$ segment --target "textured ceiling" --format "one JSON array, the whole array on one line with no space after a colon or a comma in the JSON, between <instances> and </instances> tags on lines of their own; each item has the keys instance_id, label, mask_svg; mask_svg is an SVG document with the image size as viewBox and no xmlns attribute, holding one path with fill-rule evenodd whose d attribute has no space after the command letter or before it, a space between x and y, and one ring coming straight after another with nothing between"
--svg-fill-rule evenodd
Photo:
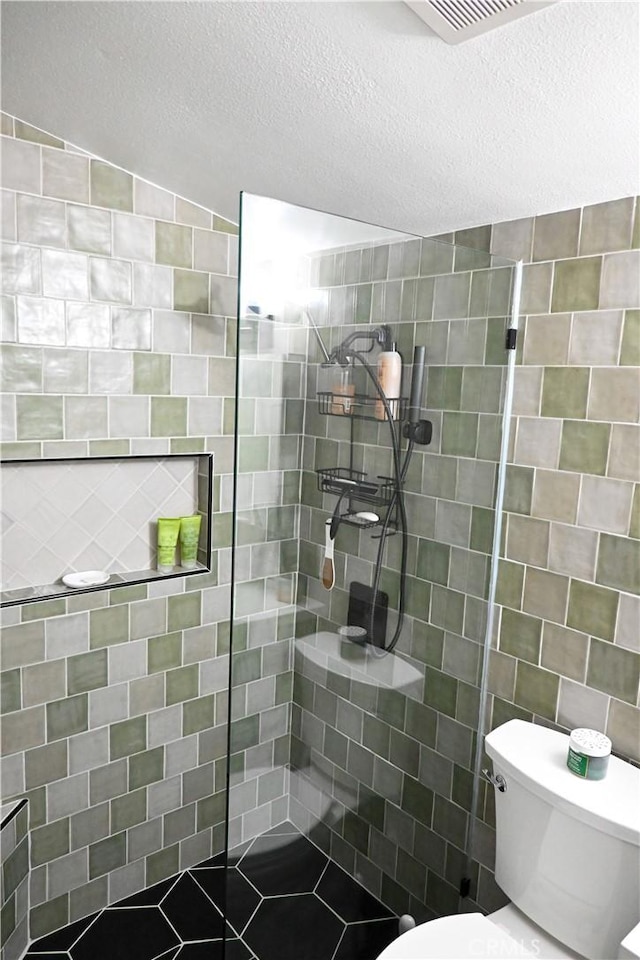
<instances>
[{"instance_id":1,"label":"textured ceiling","mask_svg":"<svg viewBox=\"0 0 640 960\"><path fill-rule=\"evenodd\" d=\"M232 219L237 219L238 192L243 189L415 233L428 234L612 199L638 191L639 9L636 0L559 3L460 46L447 46L401 2L38 2L2 3L3 109Z\"/></svg>"}]
</instances>

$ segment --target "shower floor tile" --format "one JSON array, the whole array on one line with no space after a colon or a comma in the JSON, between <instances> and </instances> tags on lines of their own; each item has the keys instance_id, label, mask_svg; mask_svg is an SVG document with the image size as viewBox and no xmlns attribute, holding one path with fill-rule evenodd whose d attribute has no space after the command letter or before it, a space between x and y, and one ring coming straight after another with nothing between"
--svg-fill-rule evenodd
<instances>
[{"instance_id":1,"label":"shower floor tile","mask_svg":"<svg viewBox=\"0 0 640 960\"><path fill-rule=\"evenodd\" d=\"M262 836L230 852L226 886L227 944L223 944L224 923L225 869L218 856L41 939L32 944L25 957L41 960L192 960L303 960L376 960L380 952L398 935L398 924L393 914L287 821Z\"/></svg>"}]
</instances>

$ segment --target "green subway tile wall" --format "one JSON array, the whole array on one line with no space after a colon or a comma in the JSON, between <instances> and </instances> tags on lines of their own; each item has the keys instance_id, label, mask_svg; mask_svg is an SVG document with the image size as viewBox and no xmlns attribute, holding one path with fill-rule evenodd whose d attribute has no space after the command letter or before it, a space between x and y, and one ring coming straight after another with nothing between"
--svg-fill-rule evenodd
<instances>
[{"instance_id":1,"label":"green subway tile wall","mask_svg":"<svg viewBox=\"0 0 640 960\"><path fill-rule=\"evenodd\" d=\"M213 452L215 529L211 574L83 595L6 609L2 642L3 801L28 796L31 842L31 936L40 936L223 849L228 659L229 542L224 532L230 518L231 438L222 429L222 397L232 403L236 321L234 300L237 238L235 227L215 215L13 119L5 117L3 152L17 161L4 167L2 332L4 359L3 457L14 458ZM22 924L12 892L3 914L3 937ZM275 707L275 665L266 664L274 690L269 706Z\"/></svg>"},{"instance_id":2,"label":"green subway tile wall","mask_svg":"<svg viewBox=\"0 0 640 960\"><path fill-rule=\"evenodd\" d=\"M296 660L292 738L292 817L315 831L328 851L394 908L428 918L455 908L470 807L471 752L477 724L477 669L483 622L482 607L493 526L492 505L504 322L508 306L500 271L463 250L425 241L415 257L410 242L373 251L328 251L311 270L328 306L315 317L323 329L328 346L337 343L353 323L391 322L401 350L409 357L412 342L428 345L426 412L434 422L434 440L408 478L410 523L408 624L397 649L425 676L420 698L394 710L347 681ZM519 716L568 730L581 724L607 730L619 755L640 762L640 633L638 513L640 502L639 352L640 253L632 247L633 224L640 216L635 197L612 203L483 228L476 238L467 231L444 238L457 243L483 241L494 255L524 259L524 281L498 589L498 613L489 676L491 725ZM337 585L328 599L318 581L325 520L336 502L317 493L313 469L347 461L340 419L319 417L315 408L315 367L310 368L303 461L299 600L310 612L298 618L297 635L343 623L348 582L369 578L373 556L368 534L341 529L336 542ZM495 909L502 897L492 878L494 846L492 797L482 789L472 894L481 909ZM356 467L390 473L390 457L383 427L358 435ZM390 546L383 584L394 604L397 550Z\"/></svg>"}]
</instances>

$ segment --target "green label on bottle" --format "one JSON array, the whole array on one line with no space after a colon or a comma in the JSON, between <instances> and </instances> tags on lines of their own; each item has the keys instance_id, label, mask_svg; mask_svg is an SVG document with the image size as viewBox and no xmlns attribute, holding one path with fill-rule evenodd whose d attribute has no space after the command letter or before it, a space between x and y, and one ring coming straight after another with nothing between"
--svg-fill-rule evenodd
<instances>
[{"instance_id":1,"label":"green label on bottle","mask_svg":"<svg viewBox=\"0 0 640 960\"><path fill-rule=\"evenodd\" d=\"M586 756L576 752L573 749L569 748L567 761L567 765L570 770L577 775L587 779L588 775L589 758Z\"/></svg>"}]
</instances>

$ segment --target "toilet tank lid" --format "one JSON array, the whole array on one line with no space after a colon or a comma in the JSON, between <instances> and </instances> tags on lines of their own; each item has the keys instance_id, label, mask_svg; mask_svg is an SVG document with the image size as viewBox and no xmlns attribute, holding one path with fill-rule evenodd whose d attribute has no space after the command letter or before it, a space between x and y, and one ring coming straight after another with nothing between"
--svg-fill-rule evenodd
<instances>
[{"instance_id":1,"label":"toilet tank lid","mask_svg":"<svg viewBox=\"0 0 640 960\"><path fill-rule=\"evenodd\" d=\"M570 771L566 765L569 739L567 735L515 718L491 731L485 738L485 751L507 776L513 778L532 792L577 819L615 837L640 847L640 770L627 762L612 756L604 779L599 781L583 779Z\"/></svg>"}]
</instances>

